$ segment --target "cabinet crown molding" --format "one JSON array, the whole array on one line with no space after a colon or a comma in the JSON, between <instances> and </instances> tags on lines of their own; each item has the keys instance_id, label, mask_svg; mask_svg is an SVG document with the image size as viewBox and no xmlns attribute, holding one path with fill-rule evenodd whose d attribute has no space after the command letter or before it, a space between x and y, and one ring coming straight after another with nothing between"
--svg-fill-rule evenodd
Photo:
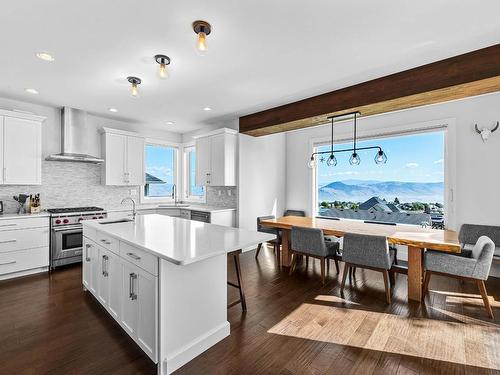
<instances>
[{"instance_id":1,"label":"cabinet crown molding","mask_svg":"<svg viewBox=\"0 0 500 375\"><path fill-rule=\"evenodd\" d=\"M221 128L202 134L193 136L194 139L198 139L200 138L207 137L215 135L224 134L230 134L234 135L238 134L238 131L235 130L230 128Z\"/></svg>"},{"instance_id":2,"label":"cabinet crown molding","mask_svg":"<svg viewBox=\"0 0 500 375\"><path fill-rule=\"evenodd\" d=\"M0 116L12 117L17 118L31 120L39 122L43 122L46 118L47 117L36 115L34 114L21 111L14 110L0 109Z\"/></svg>"},{"instance_id":3,"label":"cabinet crown molding","mask_svg":"<svg viewBox=\"0 0 500 375\"><path fill-rule=\"evenodd\" d=\"M144 136L139 133L135 132L128 131L117 129L107 127L103 127L98 131L102 134L109 133L114 134L118 134L128 136L136 137L141 138L145 138Z\"/></svg>"}]
</instances>

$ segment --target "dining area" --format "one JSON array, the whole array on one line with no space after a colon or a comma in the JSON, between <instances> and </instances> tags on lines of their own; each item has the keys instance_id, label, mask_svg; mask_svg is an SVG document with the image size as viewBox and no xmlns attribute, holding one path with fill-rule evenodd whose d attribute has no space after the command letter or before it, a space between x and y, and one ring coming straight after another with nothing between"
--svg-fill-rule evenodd
<instances>
[{"instance_id":1,"label":"dining area","mask_svg":"<svg viewBox=\"0 0 500 375\"><path fill-rule=\"evenodd\" d=\"M323 287L330 271L330 264L333 260L340 285L340 293L343 294L348 279L353 288L352 279L356 277L356 269L375 270L383 279L386 302L391 305L391 290L397 282L407 284L407 302L414 304L425 303L432 275L444 276L475 284L483 302L486 313L490 320L494 318L493 310L489 300L485 284L493 262L498 258L494 255L498 249L493 241L500 242L500 227L464 224L458 232L446 229L434 229L423 226L361 221L335 218L309 217L301 210L285 210L284 216L277 218L271 215L257 218L257 231L275 234L276 238L269 242L272 247L277 267L287 271L291 278L299 263L304 263L307 270L310 260L319 260L320 275ZM260 244L254 257L258 258L263 245ZM399 276L396 281L396 275L406 275L405 279ZM406 256L402 256L402 249Z\"/></svg>"}]
</instances>

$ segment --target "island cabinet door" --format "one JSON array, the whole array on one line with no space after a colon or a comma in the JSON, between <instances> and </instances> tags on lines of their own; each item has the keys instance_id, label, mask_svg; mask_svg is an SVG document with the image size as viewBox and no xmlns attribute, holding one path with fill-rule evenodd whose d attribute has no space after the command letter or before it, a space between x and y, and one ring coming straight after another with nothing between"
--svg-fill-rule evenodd
<instances>
[{"instance_id":1,"label":"island cabinet door","mask_svg":"<svg viewBox=\"0 0 500 375\"><path fill-rule=\"evenodd\" d=\"M103 306L108 307L109 293L110 295L109 284L109 251L98 245L98 260L97 265L98 271L97 276L98 280L97 293L97 297L99 301Z\"/></svg>"},{"instance_id":2,"label":"island cabinet door","mask_svg":"<svg viewBox=\"0 0 500 375\"><path fill-rule=\"evenodd\" d=\"M138 343L141 347L152 360L156 362L157 322L157 277L156 277L141 269L138 269L138 281L136 289L137 293L138 322L137 329L137 339Z\"/></svg>"},{"instance_id":3,"label":"island cabinet door","mask_svg":"<svg viewBox=\"0 0 500 375\"><path fill-rule=\"evenodd\" d=\"M84 238L83 270L82 272L83 284L87 290L97 296L98 274L98 266L97 262L98 254L97 246L93 242L89 240Z\"/></svg>"},{"instance_id":4,"label":"island cabinet door","mask_svg":"<svg viewBox=\"0 0 500 375\"><path fill-rule=\"evenodd\" d=\"M137 267L130 263L122 259L122 298L120 322L125 331L133 338L136 338L137 324L138 314L136 289L138 276Z\"/></svg>"},{"instance_id":5,"label":"island cabinet door","mask_svg":"<svg viewBox=\"0 0 500 375\"><path fill-rule=\"evenodd\" d=\"M115 320L120 321L121 312L122 296L123 295L122 288L123 290L122 281L122 262L120 258L112 252L108 252L107 270L108 274L107 280L109 288L108 306L108 310Z\"/></svg>"}]
</instances>

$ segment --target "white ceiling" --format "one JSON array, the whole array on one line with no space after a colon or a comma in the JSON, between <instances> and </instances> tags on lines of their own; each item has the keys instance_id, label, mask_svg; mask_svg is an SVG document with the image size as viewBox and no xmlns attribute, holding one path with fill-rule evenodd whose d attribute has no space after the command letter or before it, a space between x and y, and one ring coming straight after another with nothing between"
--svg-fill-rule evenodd
<instances>
[{"instance_id":1,"label":"white ceiling","mask_svg":"<svg viewBox=\"0 0 500 375\"><path fill-rule=\"evenodd\" d=\"M23 1L3 1L0 16L0 96L59 106L68 105L113 118L133 120L161 129L179 132L190 131L208 125L225 123L243 115L491 45L500 43L500 0L361 1L245 0L168 1L164 0L89 0L81 1L59 0L27 0ZM213 32L208 38L209 54L201 58L194 50L195 37L190 24L196 19L205 19L213 25ZM156 78L157 65L152 56L160 52L172 58L170 79L163 81ZM135 75L143 79L140 99L130 98L125 77ZM36 51L48 51L57 59L49 64L34 57ZM37 96L23 92L28 86L40 91ZM120 111L114 115L107 111L113 106ZM206 105L214 109L210 112L202 111ZM166 125L166 121L175 121L175 125Z\"/></svg>"}]
</instances>

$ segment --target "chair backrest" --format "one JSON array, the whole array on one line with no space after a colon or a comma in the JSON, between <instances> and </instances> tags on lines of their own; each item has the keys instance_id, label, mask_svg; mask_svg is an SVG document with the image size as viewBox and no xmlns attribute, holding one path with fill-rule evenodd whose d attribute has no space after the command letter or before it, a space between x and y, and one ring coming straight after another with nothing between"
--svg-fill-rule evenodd
<instances>
[{"instance_id":1,"label":"chair backrest","mask_svg":"<svg viewBox=\"0 0 500 375\"><path fill-rule=\"evenodd\" d=\"M389 253L389 245L386 237L382 236L365 235L361 234L346 233L343 238L342 260L348 263L376 268L389 269L391 268L391 259Z\"/></svg>"},{"instance_id":2,"label":"chair backrest","mask_svg":"<svg viewBox=\"0 0 500 375\"><path fill-rule=\"evenodd\" d=\"M285 216L298 216L305 217L306 215L305 211L301 210L285 210L284 215Z\"/></svg>"},{"instance_id":3,"label":"chair backrest","mask_svg":"<svg viewBox=\"0 0 500 375\"><path fill-rule=\"evenodd\" d=\"M270 220L275 219L275 216L273 215L266 215L268 216L263 216L257 217L257 231L266 233L270 233L275 234L276 232L276 230L272 228L269 228L262 226L261 221L266 220Z\"/></svg>"},{"instance_id":4,"label":"chair backrest","mask_svg":"<svg viewBox=\"0 0 500 375\"><path fill-rule=\"evenodd\" d=\"M491 268L495 246L493 242L489 237L485 236L481 236L477 241L472 250L472 255L477 261L473 271L472 276L474 278L485 280L487 279Z\"/></svg>"},{"instance_id":5,"label":"chair backrest","mask_svg":"<svg viewBox=\"0 0 500 375\"><path fill-rule=\"evenodd\" d=\"M299 227L293 226L291 230L291 248L296 251L308 254L319 256L326 256L327 254L326 246L324 240L324 235L322 229L313 228L309 228Z\"/></svg>"},{"instance_id":6,"label":"chair backrest","mask_svg":"<svg viewBox=\"0 0 500 375\"><path fill-rule=\"evenodd\" d=\"M459 234L459 240L461 244L470 244L474 245L478 240L481 236L486 236L490 238L496 246L496 247L500 247L500 227L498 226L481 225L473 224L463 224L460 229Z\"/></svg>"}]
</instances>

